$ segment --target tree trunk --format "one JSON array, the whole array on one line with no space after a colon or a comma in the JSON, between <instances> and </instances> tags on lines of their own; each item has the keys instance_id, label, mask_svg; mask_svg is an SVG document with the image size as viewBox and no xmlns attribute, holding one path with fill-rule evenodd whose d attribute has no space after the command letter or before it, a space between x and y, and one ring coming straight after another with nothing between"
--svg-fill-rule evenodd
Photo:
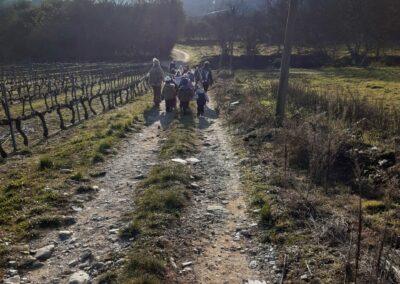
<instances>
[{"instance_id":1,"label":"tree trunk","mask_svg":"<svg viewBox=\"0 0 400 284\"><path fill-rule=\"evenodd\" d=\"M288 85L289 74L291 54L292 50L292 40L294 29L295 18L298 5L298 0L290 0L289 5L289 9L287 21L285 34L284 49L281 62L280 80L279 85L277 100L276 113L277 122L278 126L282 126L285 118L286 103L287 99Z\"/></svg>"}]
</instances>

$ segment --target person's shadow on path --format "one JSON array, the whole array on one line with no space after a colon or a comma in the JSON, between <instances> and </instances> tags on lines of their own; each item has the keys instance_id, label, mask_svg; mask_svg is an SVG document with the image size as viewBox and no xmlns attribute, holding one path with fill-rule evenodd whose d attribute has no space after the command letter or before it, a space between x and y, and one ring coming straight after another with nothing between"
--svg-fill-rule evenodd
<instances>
[{"instance_id":1,"label":"person's shadow on path","mask_svg":"<svg viewBox=\"0 0 400 284\"><path fill-rule=\"evenodd\" d=\"M219 115L218 111L213 109L206 106L205 112L204 116L199 118L199 124L198 128L203 130L209 128L211 125L210 120L211 122L213 121L217 119L218 119Z\"/></svg>"},{"instance_id":2,"label":"person's shadow on path","mask_svg":"<svg viewBox=\"0 0 400 284\"><path fill-rule=\"evenodd\" d=\"M145 123L146 126L150 126L159 121L160 121L161 127L164 129L168 128L168 127L172 122L176 116L176 113L174 112L169 113L161 111L158 109L154 107L153 107L144 111L144 115Z\"/></svg>"}]
</instances>

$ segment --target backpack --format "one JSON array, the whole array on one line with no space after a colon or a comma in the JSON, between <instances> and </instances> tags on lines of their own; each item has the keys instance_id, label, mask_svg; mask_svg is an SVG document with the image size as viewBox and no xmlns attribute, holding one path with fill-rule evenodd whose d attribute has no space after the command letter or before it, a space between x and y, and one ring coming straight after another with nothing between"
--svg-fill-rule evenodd
<instances>
[{"instance_id":1,"label":"backpack","mask_svg":"<svg viewBox=\"0 0 400 284\"><path fill-rule=\"evenodd\" d=\"M166 85L165 83L162 94L165 100L170 100L175 98L176 94L176 92L175 85L171 83L167 83Z\"/></svg>"},{"instance_id":2,"label":"backpack","mask_svg":"<svg viewBox=\"0 0 400 284\"><path fill-rule=\"evenodd\" d=\"M206 83L210 84L212 80L211 77L211 72L208 70L203 70L202 78L204 83Z\"/></svg>"},{"instance_id":3,"label":"backpack","mask_svg":"<svg viewBox=\"0 0 400 284\"><path fill-rule=\"evenodd\" d=\"M179 95L179 100L185 102L189 102L192 98L193 94L193 90L186 86L182 86L181 88L180 86L178 97Z\"/></svg>"}]
</instances>

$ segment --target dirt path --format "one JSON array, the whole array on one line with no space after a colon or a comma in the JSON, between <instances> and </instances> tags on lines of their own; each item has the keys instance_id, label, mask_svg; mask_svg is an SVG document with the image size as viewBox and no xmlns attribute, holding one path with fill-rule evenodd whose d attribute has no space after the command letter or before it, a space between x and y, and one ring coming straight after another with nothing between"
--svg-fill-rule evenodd
<instances>
[{"instance_id":1,"label":"dirt path","mask_svg":"<svg viewBox=\"0 0 400 284\"><path fill-rule=\"evenodd\" d=\"M96 189L96 193L79 194L74 197L72 210L77 212L73 216L75 224L67 228L67 232L52 231L44 238L30 244L31 250L40 249L49 251L42 262L35 262L37 267L21 277L21 283L68 283L72 274L78 271L83 271L89 275L91 279L100 273L121 264L124 250L130 243L119 240L118 231L127 224L129 218L122 218L132 211L132 199L134 195L136 184L139 180L141 175L145 175L151 166L157 162L158 155L157 150L159 146L160 118L157 111L147 118L148 124L141 132L133 135L121 143L118 149L118 154L99 170L106 172L105 176L92 181L91 185ZM81 273L84 277L88 277Z\"/></svg>"},{"instance_id":2,"label":"dirt path","mask_svg":"<svg viewBox=\"0 0 400 284\"><path fill-rule=\"evenodd\" d=\"M194 169L204 177L195 193L193 210L184 220L182 226L185 232L180 232L184 239L179 242L187 245L184 249L181 245L182 253L175 256L182 262L181 276L177 279L179 283L276 283L280 277L279 270L276 266L274 249L267 244L261 246L257 238L258 232L257 223L249 217L247 210L245 196L240 178L239 161L230 144L230 138L214 110L214 105L212 101L205 118L200 118L199 130L203 138L203 147L197 158L201 161Z\"/></svg>"},{"instance_id":3,"label":"dirt path","mask_svg":"<svg viewBox=\"0 0 400 284\"><path fill-rule=\"evenodd\" d=\"M175 61L182 63L188 63L190 61L190 57L192 57L188 53L182 50L175 48L174 48L172 52L172 57L173 57Z\"/></svg>"}]
</instances>

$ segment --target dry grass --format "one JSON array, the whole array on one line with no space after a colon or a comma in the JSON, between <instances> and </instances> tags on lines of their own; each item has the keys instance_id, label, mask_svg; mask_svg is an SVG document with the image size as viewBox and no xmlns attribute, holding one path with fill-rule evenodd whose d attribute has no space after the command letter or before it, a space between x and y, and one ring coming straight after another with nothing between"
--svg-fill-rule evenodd
<instances>
[{"instance_id":1,"label":"dry grass","mask_svg":"<svg viewBox=\"0 0 400 284\"><path fill-rule=\"evenodd\" d=\"M361 232L361 239L358 279L360 283L375 282L374 265L381 242L382 225L393 218L391 214L399 214L398 207L399 198L393 196L392 178L397 184L400 177L396 160L384 167L379 164L383 157L394 157L392 139L382 140L390 134L399 131L394 127L383 127L375 117L380 117L391 120L396 118L361 100L356 102L326 96L301 85L292 86L289 102L289 114L284 129L274 128L274 99L275 85L267 81L258 82L245 77L229 81L219 89L217 97L221 110L235 130L237 145L252 162L243 168L247 188L251 191L252 205L262 209L266 206L271 210L261 210L260 220L265 224L264 220L273 220L265 228L263 240L274 242L289 259L287 280L296 282L300 277L311 269L314 280L329 283L343 282L346 277L354 278L355 272L356 247L358 216L357 206L360 192L363 199L363 224ZM363 139L367 132L374 130L377 134L373 140L380 142L376 149ZM397 235L400 228L398 222L391 222L386 229L388 235ZM371 114L370 121L374 122L366 126L356 122L362 119L365 114ZM356 159L362 170L357 182L354 173ZM387 195L396 206L386 206ZM384 247L391 248L391 243L385 242ZM231 103L239 100L239 104ZM353 108L351 112L344 111Z\"/></svg>"}]
</instances>

